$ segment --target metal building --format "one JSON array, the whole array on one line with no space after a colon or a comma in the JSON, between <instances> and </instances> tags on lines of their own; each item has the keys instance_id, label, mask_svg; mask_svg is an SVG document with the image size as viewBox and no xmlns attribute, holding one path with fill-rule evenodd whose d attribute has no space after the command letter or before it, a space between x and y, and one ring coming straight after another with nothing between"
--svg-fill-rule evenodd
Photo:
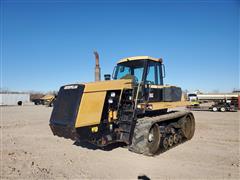
<instances>
[{"instance_id":1,"label":"metal building","mask_svg":"<svg viewBox=\"0 0 240 180\"><path fill-rule=\"evenodd\" d=\"M30 102L30 94L24 93L0 93L0 105L22 105L22 104Z\"/></svg>"}]
</instances>

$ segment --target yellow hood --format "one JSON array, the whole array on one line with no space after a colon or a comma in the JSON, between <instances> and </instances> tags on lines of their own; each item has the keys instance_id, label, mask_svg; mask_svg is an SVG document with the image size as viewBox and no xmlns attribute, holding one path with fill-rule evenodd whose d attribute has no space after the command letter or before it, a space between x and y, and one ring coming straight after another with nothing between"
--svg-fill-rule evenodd
<instances>
[{"instance_id":1,"label":"yellow hood","mask_svg":"<svg viewBox=\"0 0 240 180\"><path fill-rule=\"evenodd\" d=\"M130 79L121 79L119 80L113 80L103 81L87 83L84 84L85 86L84 92L93 92L100 91L115 90L119 90L125 88L132 88L132 80Z\"/></svg>"},{"instance_id":2,"label":"yellow hood","mask_svg":"<svg viewBox=\"0 0 240 180\"><path fill-rule=\"evenodd\" d=\"M39 99L44 100L50 100L54 98L54 96L52 95L46 95L41 98Z\"/></svg>"}]
</instances>

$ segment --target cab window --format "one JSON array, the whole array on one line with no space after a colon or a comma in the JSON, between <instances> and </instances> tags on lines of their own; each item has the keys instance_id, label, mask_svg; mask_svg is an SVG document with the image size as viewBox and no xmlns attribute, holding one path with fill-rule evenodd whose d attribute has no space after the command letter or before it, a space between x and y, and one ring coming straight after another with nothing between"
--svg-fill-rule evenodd
<instances>
[{"instance_id":1,"label":"cab window","mask_svg":"<svg viewBox=\"0 0 240 180\"><path fill-rule=\"evenodd\" d=\"M141 60L137 61L129 61L118 64L114 73L114 79L127 79L132 76L136 82L137 83L141 82L142 80L144 69L145 62L144 60Z\"/></svg>"},{"instance_id":2,"label":"cab window","mask_svg":"<svg viewBox=\"0 0 240 180\"><path fill-rule=\"evenodd\" d=\"M120 79L125 76L129 74L131 74L130 67L120 65L119 67L118 65L118 70L117 71L118 73L116 75L116 79Z\"/></svg>"},{"instance_id":3,"label":"cab window","mask_svg":"<svg viewBox=\"0 0 240 180\"><path fill-rule=\"evenodd\" d=\"M153 62L149 62L148 64L147 73L146 79L146 83L149 84L157 85L158 83L158 79L156 75L157 73L157 63Z\"/></svg>"}]
</instances>

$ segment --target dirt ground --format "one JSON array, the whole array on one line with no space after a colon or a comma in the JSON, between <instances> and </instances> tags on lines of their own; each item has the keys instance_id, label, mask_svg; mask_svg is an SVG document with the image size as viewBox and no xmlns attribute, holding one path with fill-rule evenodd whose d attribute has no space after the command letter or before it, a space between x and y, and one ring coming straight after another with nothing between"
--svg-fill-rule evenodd
<instances>
[{"instance_id":1,"label":"dirt ground","mask_svg":"<svg viewBox=\"0 0 240 180\"><path fill-rule=\"evenodd\" d=\"M48 108L43 106L24 106L20 107L1 107L1 172L0 179L104 179L137 179L139 176L144 175L152 179L240 179L239 130L240 112L194 112L196 120L196 128L195 135L192 140L184 143L166 152L154 157L148 157L130 152L127 148L121 147L117 147L106 151L89 147L76 145L70 140L53 136L48 124L52 108Z\"/></svg>"}]
</instances>

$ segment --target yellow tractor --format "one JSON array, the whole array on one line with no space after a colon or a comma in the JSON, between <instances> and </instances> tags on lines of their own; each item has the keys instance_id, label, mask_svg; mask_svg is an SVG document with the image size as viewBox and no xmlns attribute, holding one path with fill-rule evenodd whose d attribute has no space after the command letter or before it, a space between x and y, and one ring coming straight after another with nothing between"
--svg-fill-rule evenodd
<instances>
[{"instance_id":1,"label":"yellow tractor","mask_svg":"<svg viewBox=\"0 0 240 180\"><path fill-rule=\"evenodd\" d=\"M54 102L56 98L56 96L54 95L49 94L51 95L46 95L41 98L40 98L42 102L42 104L47 106L52 107Z\"/></svg>"},{"instance_id":2,"label":"yellow tractor","mask_svg":"<svg viewBox=\"0 0 240 180\"><path fill-rule=\"evenodd\" d=\"M113 80L108 80L89 83L64 85L60 88L57 99L54 106L50 120L50 126L54 135L75 140L86 141L101 147L107 146L112 143L121 142L125 143L130 151L146 155L154 155L159 152L164 151L184 141L189 140L193 137L195 129L195 120L192 112L182 111L170 111L167 109L187 105L186 101L182 99L182 93L181 88L163 84L163 79L165 75L165 69L162 60L147 56L137 56L121 59L117 64L113 73Z\"/></svg>"},{"instance_id":3,"label":"yellow tractor","mask_svg":"<svg viewBox=\"0 0 240 180\"><path fill-rule=\"evenodd\" d=\"M49 95L44 95L44 96L40 98L36 98L32 99L32 102L36 105L45 105L49 107L52 107L54 103L54 102L56 99L56 95L48 94Z\"/></svg>"}]
</instances>

